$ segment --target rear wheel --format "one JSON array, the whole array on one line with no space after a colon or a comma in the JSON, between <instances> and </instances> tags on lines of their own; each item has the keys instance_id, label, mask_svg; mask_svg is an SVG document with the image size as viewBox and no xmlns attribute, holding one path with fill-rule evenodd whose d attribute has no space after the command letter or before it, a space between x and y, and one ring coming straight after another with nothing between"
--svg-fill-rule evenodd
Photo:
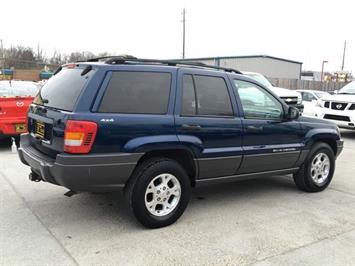
<instances>
[{"instance_id":1,"label":"rear wheel","mask_svg":"<svg viewBox=\"0 0 355 266\"><path fill-rule=\"evenodd\" d=\"M172 160L164 158L156 158L145 161L137 168L126 187L126 196L129 206L137 220L146 227L153 228L163 227L174 223L183 213L189 201L191 187L189 178L181 165Z\"/></svg>"},{"instance_id":2,"label":"rear wheel","mask_svg":"<svg viewBox=\"0 0 355 266\"><path fill-rule=\"evenodd\" d=\"M14 139L15 143L17 147L20 147L20 136L15 136Z\"/></svg>"},{"instance_id":3,"label":"rear wheel","mask_svg":"<svg viewBox=\"0 0 355 266\"><path fill-rule=\"evenodd\" d=\"M335 167L335 158L334 153L332 149L328 144L324 143L316 143L311 150L309 155L305 162L301 167L299 171L293 175L294 180L297 187L301 190L308 192L318 192L324 190L330 183L332 179L334 173Z\"/></svg>"}]
</instances>

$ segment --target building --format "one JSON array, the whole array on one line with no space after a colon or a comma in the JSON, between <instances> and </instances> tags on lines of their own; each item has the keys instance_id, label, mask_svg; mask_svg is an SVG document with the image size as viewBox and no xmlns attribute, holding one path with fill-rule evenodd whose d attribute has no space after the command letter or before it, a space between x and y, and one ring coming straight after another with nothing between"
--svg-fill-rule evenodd
<instances>
[{"instance_id":1,"label":"building","mask_svg":"<svg viewBox=\"0 0 355 266\"><path fill-rule=\"evenodd\" d=\"M21 69L0 69L0 80L13 80L11 79L18 80L39 81L45 79L49 79L53 74L52 72L36 70L29 69L31 70Z\"/></svg>"},{"instance_id":2,"label":"building","mask_svg":"<svg viewBox=\"0 0 355 266\"><path fill-rule=\"evenodd\" d=\"M324 81L343 82L350 82L354 79L351 72L343 71L336 71L331 73L329 72L324 72L322 78L322 73L317 71L302 71L301 76L301 80L316 81L321 82L319 81Z\"/></svg>"},{"instance_id":3,"label":"building","mask_svg":"<svg viewBox=\"0 0 355 266\"><path fill-rule=\"evenodd\" d=\"M253 72L257 72L271 78L299 79L301 78L302 62L295 61L271 56L265 55L253 55L249 56L238 56L216 57L195 58L183 59L179 59L179 61L194 62L199 62L207 64L212 65L229 68L233 68L237 69L241 71Z\"/></svg>"}]
</instances>

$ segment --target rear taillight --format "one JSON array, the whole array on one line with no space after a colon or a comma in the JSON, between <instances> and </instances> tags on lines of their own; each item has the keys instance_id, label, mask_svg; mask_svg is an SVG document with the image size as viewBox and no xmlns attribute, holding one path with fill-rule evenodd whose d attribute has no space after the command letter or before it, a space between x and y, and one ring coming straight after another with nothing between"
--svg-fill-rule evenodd
<instances>
[{"instance_id":1,"label":"rear taillight","mask_svg":"<svg viewBox=\"0 0 355 266\"><path fill-rule=\"evenodd\" d=\"M94 142L96 136L97 130L97 124L94 122L86 121L68 120L66 124L65 132L64 137L64 151L70 153L89 153Z\"/></svg>"}]
</instances>

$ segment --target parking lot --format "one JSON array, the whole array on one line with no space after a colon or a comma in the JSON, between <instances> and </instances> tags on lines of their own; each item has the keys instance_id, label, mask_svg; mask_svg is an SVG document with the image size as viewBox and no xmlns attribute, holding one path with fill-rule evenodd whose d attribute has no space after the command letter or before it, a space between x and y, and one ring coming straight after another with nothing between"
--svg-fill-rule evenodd
<instances>
[{"instance_id":1,"label":"parking lot","mask_svg":"<svg viewBox=\"0 0 355 266\"><path fill-rule=\"evenodd\" d=\"M28 180L29 169L20 163L16 153L12 153L8 142L0 146L0 192L1 197L0 222L1 226L0 249L0 265L33 265L56 264L69 265L108 264L161 265L172 264L189 265L193 264L276 265L355 265L355 131L342 130L342 135L345 141L345 148L338 160L334 178L329 188L321 193L309 194L298 191L289 176L280 176L195 189L186 212L178 222L168 227L154 230L148 230L139 225L129 214L125 207L122 194L95 194L83 193L68 197L64 196L66 189L41 182L35 183Z\"/></svg>"}]
</instances>

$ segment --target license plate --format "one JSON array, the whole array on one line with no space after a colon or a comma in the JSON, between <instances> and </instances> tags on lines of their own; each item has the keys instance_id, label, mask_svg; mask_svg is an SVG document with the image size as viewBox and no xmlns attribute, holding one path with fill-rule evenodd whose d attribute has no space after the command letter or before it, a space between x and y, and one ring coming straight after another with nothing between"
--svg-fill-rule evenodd
<instances>
[{"instance_id":1,"label":"license plate","mask_svg":"<svg viewBox=\"0 0 355 266\"><path fill-rule=\"evenodd\" d=\"M40 138L43 139L44 139L45 135L45 125L44 123L40 121L36 121L35 126L35 136Z\"/></svg>"},{"instance_id":2,"label":"license plate","mask_svg":"<svg viewBox=\"0 0 355 266\"><path fill-rule=\"evenodd\" d=\"M26 125L24 124L15 124L15 132L19 133L20 132L25 132L26 130Z\"/></svg>"}]
</instances>

